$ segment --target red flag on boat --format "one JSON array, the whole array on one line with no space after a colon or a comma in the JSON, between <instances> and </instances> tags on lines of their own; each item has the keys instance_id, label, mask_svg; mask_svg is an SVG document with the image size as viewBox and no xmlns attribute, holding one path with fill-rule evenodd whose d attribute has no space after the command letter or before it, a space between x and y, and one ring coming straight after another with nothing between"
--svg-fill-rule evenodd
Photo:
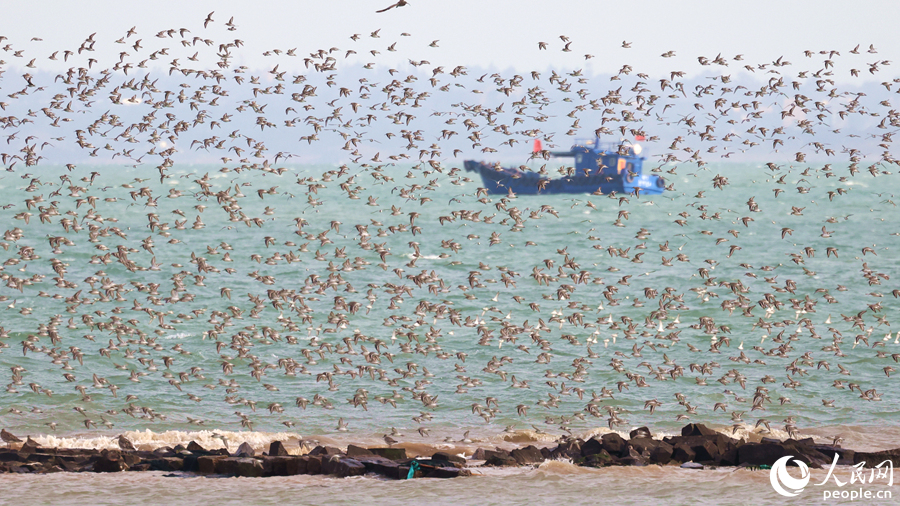
<instances>
[{"instance_id":1,"label":"red flag on boat","mask_svg":"<svg viewBox=\"0 0 900 506\"><path fill-rule=\"evenodd\" d=\"M534 140L533 153L537 153L542 151L542 144L540 139L536 139Z\"/></svg>"},{"instance_id":2,"label":"red flag on boat","mask_svg":"<svg viewBox=\"0 0 900 506\"><path fill-rule=\"evenodd\" d=\"M636 137L635 135L635 140L638 141L643 141L645 140L645 136L641 135L637 135Z\"/></svg>"}]
</instances>

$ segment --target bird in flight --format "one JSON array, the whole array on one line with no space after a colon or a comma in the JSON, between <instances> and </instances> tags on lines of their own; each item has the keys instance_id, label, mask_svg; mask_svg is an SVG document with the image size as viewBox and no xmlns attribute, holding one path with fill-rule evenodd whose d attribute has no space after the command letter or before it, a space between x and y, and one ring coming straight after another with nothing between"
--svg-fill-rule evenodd
<instances>
[{"instance_id":1,"label":"bird in flight","mask_svg":"<svg viewBox=\"0 0 900 506\"><path fill-rule=\"evenodd\" d=\"M405 0L397 0L399 1L383 9L375 11L378 13L384 12L396 7L402 7L408 5L408 2Z\"/></svg>"}]
</instances>

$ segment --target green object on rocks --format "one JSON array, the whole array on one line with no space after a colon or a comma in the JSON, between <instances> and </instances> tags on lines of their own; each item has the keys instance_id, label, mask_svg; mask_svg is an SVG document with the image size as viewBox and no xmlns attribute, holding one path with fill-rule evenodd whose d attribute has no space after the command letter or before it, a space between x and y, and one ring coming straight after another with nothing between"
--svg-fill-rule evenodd
<instances>
[{"instance_id":1,"label":"green object on rocks","mask_svg":"<svg viewBox=\"0 0 900 506\"><path fill-rule=\"evenodd\" d=\"M415 476L415 472L420 468L419 464L417 460L412 460L410 463L410 467L409 471L407 475L407 479L413 479Z\"/></svg>"}]
</instances>

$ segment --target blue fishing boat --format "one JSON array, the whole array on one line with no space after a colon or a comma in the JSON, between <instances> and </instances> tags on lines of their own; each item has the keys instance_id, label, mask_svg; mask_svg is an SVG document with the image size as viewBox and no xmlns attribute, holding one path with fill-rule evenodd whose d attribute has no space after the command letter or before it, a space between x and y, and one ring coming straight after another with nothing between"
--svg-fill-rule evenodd
<instances>
[{"instance_id":1,"label":"blue fishing boat","mask_svg":"<svg viewBox=\"0 0 900 506\"><path fill-rule=\"evenodd\" d=\"M599 138L577 140L569 151L559 152L545 151L540 148L540 141L536 140L532 158L574 157L574 166L564 167L566 174L557 178L550 178L543 170L536 172L524 166L517 168L504 168L499 165L469 160L464 161L465 170L479 173L487 190L494 194L507 194L511 192L520 195L572 193L604 194L617 193L645 195L659 195L667 188L663 177L643 173L642 165L644 160L640 155L642 150L639 144L630 142L602 143Z\"/></svg>"}]
</instances>

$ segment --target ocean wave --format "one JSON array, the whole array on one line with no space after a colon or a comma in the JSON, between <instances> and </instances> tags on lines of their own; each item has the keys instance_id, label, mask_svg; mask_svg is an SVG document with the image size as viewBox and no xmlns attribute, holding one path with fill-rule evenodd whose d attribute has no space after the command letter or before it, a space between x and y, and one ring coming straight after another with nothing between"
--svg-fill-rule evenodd
<instances>
[{"instance_id":1,"label":"ocean wave","mask_svg":"<svg viewBox=\"0 0 900 506\"><path fill-rule=\"evenodd\" d=\"M182 445L186 446L193 441L208 449L225 448L226 441L228 450L234 450L243 443L247 443L257 450L264 450L274 441L282 441L290 453L301 454L301 438L298 434L283 432L278 433L264 432L238 432L221 430L183 431L171 430L163 432L155 432L148 429L141 431L126 431L121 434L128 438L140 450L152 451L158 448ZM41 446L55 448L104 449L118 449L118 433L114 436L85 435L83 436L59 437L52 435L40 435L31 437Z\"/></svg>"}]
</instances>

